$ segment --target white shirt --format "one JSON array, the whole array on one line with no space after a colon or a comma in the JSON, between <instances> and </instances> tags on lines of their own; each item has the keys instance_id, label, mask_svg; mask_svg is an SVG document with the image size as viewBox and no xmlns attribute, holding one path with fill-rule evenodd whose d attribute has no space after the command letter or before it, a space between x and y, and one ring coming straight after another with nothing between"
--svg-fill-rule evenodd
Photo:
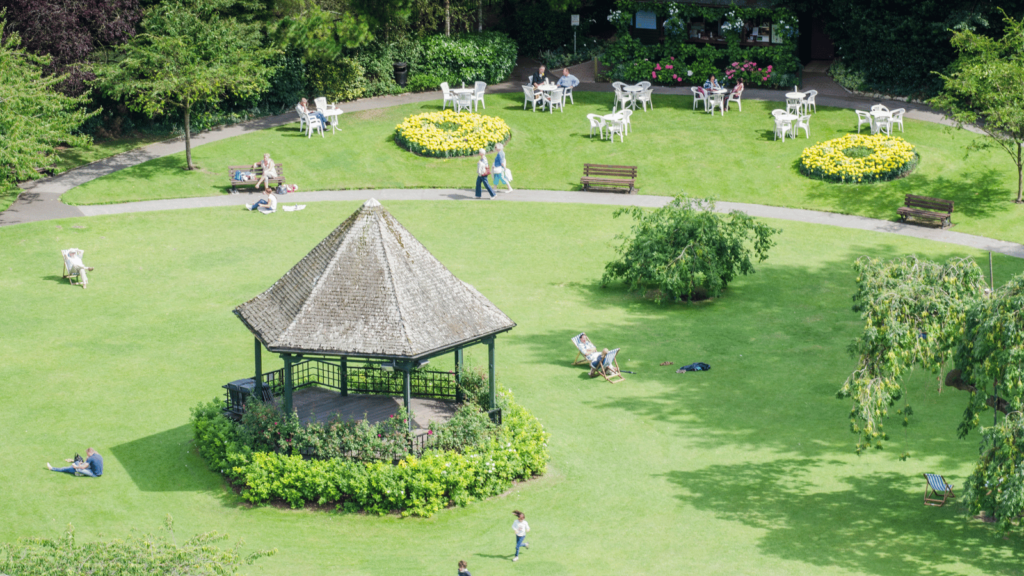
<instances>
[{"instance_id":1,"label":"white shirt","mask_svg":"<svg viewBox=\"0 0 1024 576\"><path fill-rule=\"evenodd\" d=\"M277 201L275 196L273 193L269 195L266 195L266 199L268 203L267 208L270 210L276 210L277 205Z\"/></svg>"},{"instance_id":2,"label":"white shirt","mask_svg":"<svg viewBox=\"0 0 1024 576\"><path fill-rule=\"evenodd\" d=\"M513 522L512 527L517 537L518 536L525 536L530 529L527 521L521 521L517 519Z\"/></svg>"},{"instance_id":3,"label":"white shirt","mask_svg":"<svg viewBox=\"0 0 1024 576\"><path fill-rule=\"evenodd\" d=\"M486 176L488 172L489 164L488 160L487 160L486 156L481 156L478 163L478 176Z\"/></svg>"}]
</instances>

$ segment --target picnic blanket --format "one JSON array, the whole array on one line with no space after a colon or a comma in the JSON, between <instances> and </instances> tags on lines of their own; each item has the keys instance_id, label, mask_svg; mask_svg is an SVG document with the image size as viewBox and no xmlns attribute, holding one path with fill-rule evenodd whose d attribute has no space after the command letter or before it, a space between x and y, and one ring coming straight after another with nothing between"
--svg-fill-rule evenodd
<instances>
[{"instance_id":1,"label":"picnic blanket","mask_svg":"<svg viewBox=\"0 0 1024 576\"><path fill-rule=\"evenodd\" d=\"M707 371L711 369L711 368L708 364L700 362L696 362L679 368L676 372L681 373L693 371Z\"/></svg>"}]
</instances>

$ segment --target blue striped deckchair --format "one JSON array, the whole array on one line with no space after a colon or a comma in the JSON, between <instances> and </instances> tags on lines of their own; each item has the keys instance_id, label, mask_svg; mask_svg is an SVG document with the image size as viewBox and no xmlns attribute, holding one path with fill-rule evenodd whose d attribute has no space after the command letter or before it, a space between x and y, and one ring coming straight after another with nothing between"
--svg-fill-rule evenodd
<instances>
[{"instance_id":1,"label":"blue striped deckchair","mask_svg":"<svg viewBox=\"0 0 1024 576\"><path fill-rule=\"evenodd\" d=\"M585 343L582 339L586 338L586 334L582 332L571 339L571 340L579 352L573 362L573 365L587 364L588 365L593 361L594 357L598 352L594 344L587 339Z\"/></svg>"},{"instance_id":2,"label":"blue striped deckchair","mask_svg":"<svg viewBox=\"0 0 1024 576\"><path fill-rule=\"evenodd\" d=\"M943 476L936 474L924 473L927 482L927 486L924 497L924 504L930 506L943 506L947 499L951 499L956 497L953 491L953 486L945 481Z\"/></svg>"},{"instance_id":3,"label":"blue striped deckchair","mask_svg":"<svg viewBox=\"0 0 1024 576\"><path fill-rule=\"evenodd\" d=\"M626 379L622 375L616 360L616 356L620 349L616 348L617 349L610 350L599 368L599 373L610 383L618 383L623 381Z\"/></svg>"}]
</instances>

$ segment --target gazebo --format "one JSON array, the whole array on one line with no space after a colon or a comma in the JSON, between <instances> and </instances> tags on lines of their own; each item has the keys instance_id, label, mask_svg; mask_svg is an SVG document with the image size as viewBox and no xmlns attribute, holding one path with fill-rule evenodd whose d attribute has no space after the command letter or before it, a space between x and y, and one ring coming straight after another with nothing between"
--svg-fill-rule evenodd
<instances>
[{"instance_id":1,"label":"gazebo","mask_svg":"<svg viewBox=\"0 0 1024 576\"><path fill-rule=\"evenodd\" d=\"M517 325L476 289L458 279L403 227L377 200L371 198L263 293L233 309L235 314L255 336L255 376L253 393L265 397L268 390L282 399L285 412L292 412L294 390L306 386L327 387L346 397L351 394L401 396L408 411L414 397L461 401L459 382L465 347L487 344L491 417L496 417L495 379L495 337ZM431 371L424 368L430 360L453 352L455 371ZM263 348L282 357L284 369L264 373L261 365Z\"/></svg>"}]
</instances>

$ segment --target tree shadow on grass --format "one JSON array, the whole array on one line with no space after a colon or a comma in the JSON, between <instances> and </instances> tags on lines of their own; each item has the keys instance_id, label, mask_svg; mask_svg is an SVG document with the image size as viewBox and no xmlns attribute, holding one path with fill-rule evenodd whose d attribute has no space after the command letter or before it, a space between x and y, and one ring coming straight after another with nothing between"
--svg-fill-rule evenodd
<instances>
[{"instance_id":1,"label":"tree shadow on grass","mask_svg":"<svg viewBox=\"0 0 1024 576\"><path fill-rule=\"evenodd\" d=\"M807 458L789 458L755 464L718 465L691 472L671 472L663 476L682 491L677 499L692 507L713 512L716 517L763 531L756 544L765 555L819 566L881 575L934 576L961 574L963 565L985 574L1020 574L1020 538L998 539L990 526L967 519L956 504L940 508L922 506L924 482L919 474L877 473L867 476L826 477L826 483L837 481L845 486L838 490L824 491L806 477L823 472L813 469L823 463Z\"/></svg>"},{"instance_id":2,"label":"tree shadow on grass","mask_svg":"<svg viewBox=\"0 0 1024 576\"><path fill-rule=\"evenodd\" d=\"M119 463L124 468L140 491L147 492L178 492L219 490L223 485L222 479L208 469L205 461L197 452L192 442L192 434L191 425L184 425L112 447L111 451Z\"/></svg>"},{"instance_id":3,"label":"tree shadow on grass","mask_svg":"<svg viewBox=\"0 0 1024 576\"><path fill-rule=\"evenodd\" d=\"M993 169L959 175L955 178L933 177L913 173L903 179L873 184L840 184L821 181L809 191L808 196L815 200L824 202L835 210L843 213L864 215L875 218L895 220L897 208L904 205L905 194L911 194L938 198L954 201L953 223L959 214L975 219L983 219L1013 209L1014 192L999 184L1002 175ZM793 168L798 170L798 159Z\"/></svg>"}]
</instances>

